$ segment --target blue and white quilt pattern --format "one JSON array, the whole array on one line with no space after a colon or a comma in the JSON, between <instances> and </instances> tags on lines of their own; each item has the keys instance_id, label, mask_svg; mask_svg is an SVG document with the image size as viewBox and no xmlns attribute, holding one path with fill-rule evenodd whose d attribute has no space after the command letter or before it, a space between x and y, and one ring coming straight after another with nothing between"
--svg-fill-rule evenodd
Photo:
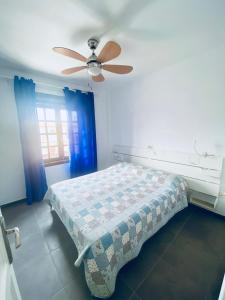
<instances>
[{"instance_id":1,"label":"blue and white quilt pattern","mask_svg":"<svg viewBox=\"0 0 225 300\"><path fill-rule=\"evenodd\" d=\"M149 238L170 219L173 215L187 206L187 186L186 182L182 177L162 171L128 163L120 163L105 170L80 177L60 182L51 186L46 194L45 199L48 199L66 227L76 245L79 255L74 265L79 266L82 261L84 261L86 281L91 292L94 296L102 298L107 298L114 292L117 273L123 265L133 258L137 256L144 242Z\"/></svg>"}]
</instances>

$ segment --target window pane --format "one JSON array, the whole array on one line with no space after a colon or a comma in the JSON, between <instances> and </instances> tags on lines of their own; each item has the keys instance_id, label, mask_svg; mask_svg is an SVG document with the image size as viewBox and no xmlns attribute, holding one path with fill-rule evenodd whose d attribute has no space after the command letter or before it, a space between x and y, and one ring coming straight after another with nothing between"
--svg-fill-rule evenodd
<instances>
[{"instance_id":1,"label":"window pane","mask_svg":"<svg viewBox=\"0 0 225 300\"><path fill-rule=\"evenodd\" d=\"M70 116L67 111L61 107L52 108L54 107L37 107L37 114L39 123L41 146L42 156L45 161L56 161L61 160L65 157L67 159L70 155L69 141L68 134L68 119L69 115L72 119L72 129L75 137L78 143L78 130L77 115L76 111L72 111ZM79 151L78 145L75 145L75 151Z\"/></svg>"},{"instance_id":2,"label":"window pane","mask_svg":"<svg viewBox=\"0 0 225 300\"><path fill-rule=\"evenodd\" d=\"M48 149L47 148L43 148L41 149L42 151L42 158L45 159L49 159L48 153Z\"/></svg>"},{"instance_id":3,"label":"window pane","mask_svg":"<svg viewBox=\"0 0 225 300\"><path fill-rule=\"evenodd\" d=\"M39 136L41 137L41 146L43 147L47 147L48 146L47 141L47 137L48 136L44 135Z\"/></svg>"},{"instance_id":4,"label":"window pane","mask_svg":"<svg viewBox=\"0 0 225 300\"><path fill-rule=\"evenodd\" d=\"M62 131L63 133L67 133L68 129L68 124L65 122L60 123L62 124Z\"/></svg>"},{"instance_id":5,"label":"window pane","mask_svg":"<svg viewBox=\"0 0 225 300\"><path fill-rule=\"evenodd\" d=\"M55 135L48 135L48 138L49 146L57 146L57 136Z\"/></svg>"},{"instance_id":6,"label":"window pane","mask_svg":"<svg viewBox=\"0 0 225 300\"><path fill-rule=\"evenodd\" d=\"M39 120L44 120L44 112L43 108L37 108L38 121Z\"/></svg>"},{"instance_id":7,"label":"window pane","mask_svg":"<svg viewBox=\"0 0 225 300\"><path fill-rule=\"evenodd\" d=\"M47 129L48 133L56 133L56 123L54 122L47 122Z\"/></svg>"},{"instance_id":8,"label":"window pane","mask_svg":"<svg viewBox=\"0 0 225 300\"><path fill-rule=\"evenodd\" d=\"M72 125L72 129L74 133L77 133L78 131L78 123L77 122L73 122Z\"/></svg>"},{"instance_id":9,"label":"window pane","mask_svg":"<svg viewBox=\"0 0 225 300\"><path fill-rule=\"evenodd\" d=\"M58 158L59 157L58 148L59 147L49 147L50 158Z\"/></svg>"},{"instance_id":10,"label":"window pane","mask_svg":"<svg viewBox=\"0 0 225 300\"><path fill-rule=\"evenodd\" d=\"M39 125L40 133L45 133L46 131L45 126L45 122L39 122Z\"/></svg>"},{"instance_id":11,"label":"window pane","mask_svg":"<svg viewBox=\"0 0 225 300\"><path fill-rule=\"evenodd\" d=\"M61 121L67 121L67 111L65 109L61 109L63 110L60 110Z\"/></svg>"},{"instance_id":12,"label":"window pane","mask_svg":"<svg viewBox=\"0 0 225 300\"><path fill-rule=\"evenodd\" d=\"M63 135L63 143L64 145L68 145L68 136L64 134Z\"/></svg>"},{"instance_id":13,"label":"window pane","mask_svg":"<svg viewBox=\"0 0 225 300\"><path fill-rule=\"evenodd\" d=\"M77 121L77 112L76 111L72 111L72 121L78 122Z\"/></svg>"},{"instance_id":14,"label":"window pane","mask_svg":"<svg viewBox=\"0 0 225 300\"><path fill-rule=\"evenodd\" d=\"M50 108L46 108L45 111L46 120L52 121L50 120L54 121L55 119L55 110Z\"/></svg>"},{"instance_id":15,"label":"window pane","mask_svg":"<svg viewBox=\"0 0 225 300\"><path fill-rule=\"evenodd\" d=\"M64 155L65 157L69 157L69 147L68 146L64 146Z\"/></svg>"}]
</instances>

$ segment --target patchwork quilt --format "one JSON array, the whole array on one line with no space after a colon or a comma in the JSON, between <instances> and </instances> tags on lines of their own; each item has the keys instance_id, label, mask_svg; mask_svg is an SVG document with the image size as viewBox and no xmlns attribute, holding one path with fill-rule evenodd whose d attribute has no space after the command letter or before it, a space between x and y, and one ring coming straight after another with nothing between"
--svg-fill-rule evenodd
<instances>
[{"instance_id":1,"label":"patchwork quilt","mask_svg":"<svg viewBox=\"0 0 225 300\"><path fill-rule=\"evenodd\" d=\"M120 163L105 170L54 184L50 187L45 196L59 216L70 234L78 250L78 257L74 266L78 266L84 261L86 282L93 296L106 299L114 293L117 272L129 261L137 256L144 242L163 226L173 215L187 206L187 185L185 180L180 176L130 163Z\"/></svg>"}]
</instances>

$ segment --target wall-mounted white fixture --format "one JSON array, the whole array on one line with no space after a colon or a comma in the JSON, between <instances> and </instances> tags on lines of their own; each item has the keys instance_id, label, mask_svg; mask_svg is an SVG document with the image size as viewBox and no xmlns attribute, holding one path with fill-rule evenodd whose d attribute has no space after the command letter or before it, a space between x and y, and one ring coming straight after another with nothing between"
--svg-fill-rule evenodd
<instances>
[{"instance_id":1,"label":"wall-mounted white fixture","mask_svg":"<svg viewBox=\"0 0 225 300\"><path fill-rule=\"evenodd\" d=\"M198 151L197 146L197 141L195 138L193 145L194 150L196 154L202 157L206 157L204 158L209 157L215 157L215 154L213 154L206 152L202 152L202 153Z\"/></svg>"},{"instance_id":2,"label":"wall-mounted white fixture","mask_svg":"<svg viewBox=\"0 0 225 300\"><path fill-rule=\"evenodd\" d=\"M151 153L156 156L157 154L154 147L152 145L148 145L147 147L148 151L149 149Z\"/></svg>"}]
</instances>

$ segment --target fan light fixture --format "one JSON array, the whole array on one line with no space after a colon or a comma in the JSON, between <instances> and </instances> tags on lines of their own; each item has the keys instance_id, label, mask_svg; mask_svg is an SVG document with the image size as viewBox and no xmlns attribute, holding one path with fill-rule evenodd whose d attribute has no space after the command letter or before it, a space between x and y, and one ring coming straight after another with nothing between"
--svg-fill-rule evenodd
<instances>
[{"instance_id":1,"label":"fan light fixture","mask_svg":"<svg viewBox=\"0 0 225 300\"><path fill-rule=\"evenodd\" d=\"M88 64L88 73L92 76L97 76L101 74L101 68L99 63L97 62L91 62L89 63Z\"/></svg>"}]
</instances>

